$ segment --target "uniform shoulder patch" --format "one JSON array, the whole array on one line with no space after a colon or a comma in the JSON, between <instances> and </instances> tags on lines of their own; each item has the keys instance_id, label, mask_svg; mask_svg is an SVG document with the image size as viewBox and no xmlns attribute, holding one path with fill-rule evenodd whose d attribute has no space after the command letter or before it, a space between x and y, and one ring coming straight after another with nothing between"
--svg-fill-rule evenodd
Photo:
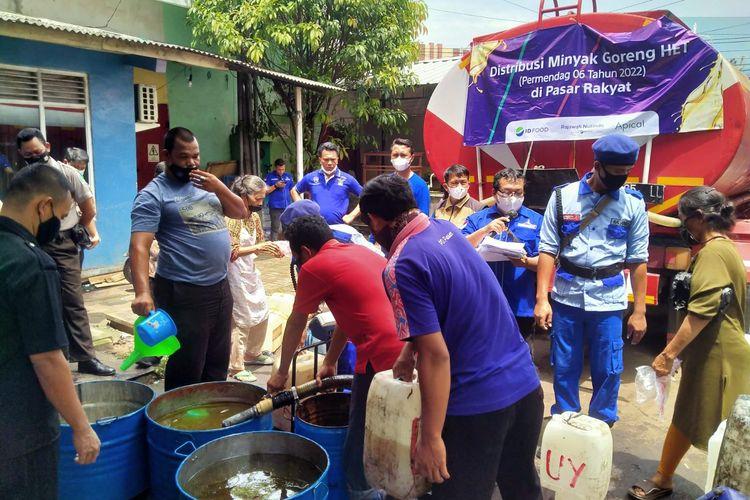
<instances>
[{"instance_id":1,"label":"uniform shoulder patch","mask_svg":"<svg viewBox=\"0 0 750 500\"><path fill-rule=\"evenodd\" d=\"M633 189L629 188L625 188L625 192L632 196L636 197L638 199L643 200L643 195L640 191Z\"/></svg>"}]
</instances>

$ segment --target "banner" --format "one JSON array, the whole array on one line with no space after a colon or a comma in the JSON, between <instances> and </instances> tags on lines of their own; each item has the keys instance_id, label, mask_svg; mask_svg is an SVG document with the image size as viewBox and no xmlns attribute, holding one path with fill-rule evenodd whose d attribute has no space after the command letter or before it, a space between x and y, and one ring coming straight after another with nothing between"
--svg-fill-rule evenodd
<instances>
[{"instance_id":1,"label":"banner","mask_svg":"<svg viewBox=\"0 0 750 500\"><path fill-rule=\"evenodd\" d=\"M723 105L721 79L723 58L712 48L684 26L663 17L635 31L624 33L600 33L588 26L577 24L534 31L512 39L485 41L473 45L469 70L470 75L464 129L464 144L472 146L502 143L561 140L594 139L613 132L637 136L719 129L723 128Z\"/></svg>"}]
</instances>

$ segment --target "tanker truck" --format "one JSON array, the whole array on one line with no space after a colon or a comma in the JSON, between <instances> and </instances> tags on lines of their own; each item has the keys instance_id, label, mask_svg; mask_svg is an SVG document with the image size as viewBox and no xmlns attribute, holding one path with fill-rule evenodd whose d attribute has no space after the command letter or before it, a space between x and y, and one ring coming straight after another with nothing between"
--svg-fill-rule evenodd
<instances>
[{"instance_id":1,"label":"tanker truck","mask_svg":"<svg viewBox=\"0 0 750 500\"><path fill-rule=\"evenodd\" d=\"M574 5L545 7L545 0L541 0L537 20L510 29L474 38L471 48L437 85L428 104L424 122L424 143L428 163L439 179L450 164L461 163L471 171L471 195L480 199L491 197L493 174L507 167L524 171L527 179L526 204L542 214L554 187L583 177L593 166L592 142L610 132L626 133L642 145L638 160L627 181L631 188L640 191L647 205L650 227L647 300L650 332L665 334L676 331L676 318L669 298L674 275L688 268L692 251L678 236L677 206L681 195L694 186L711 185L725 194L735 205L740 219L732 234L750 276L750 80L671 12L664 10L624 13L597 12L595 0L592 12L582 12L582 1ZM750 318L746 318L746 333L750 333Z\"/></svg>"}]
</instances>

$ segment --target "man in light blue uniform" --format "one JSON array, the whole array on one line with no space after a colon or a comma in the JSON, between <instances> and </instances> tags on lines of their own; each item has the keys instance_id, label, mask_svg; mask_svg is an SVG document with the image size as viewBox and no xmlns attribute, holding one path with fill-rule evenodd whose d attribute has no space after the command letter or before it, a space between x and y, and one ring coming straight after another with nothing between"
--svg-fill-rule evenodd
<instances>
[{"instance_id":1,"label":"man in light blue uniform","mask_svg":"<svg viewBox=\"0 0 750 500\"><path fill-rule=\"evenodd\" d=\"M302 199L301 194L306 192L310 194L311 199L320 206L321 214L328 224L350 224L359 214L359 206L355 207L351 212L347 214L349 203L349 194L359 196L362 190L361 186L355 178L347 173L340 171L338 167L339 155L339 148L333 142L325 142L318 148L318 153L321 169L315 171L304 176L291 191L292 200L297 201Z\"/></svg>"},{"instance_id":2,"label":"man in light blue uniform","mask_svg":"<svg viewBox=\"0 0 750 500\"><path fill-rule=\"evenodd\" d=\"M495 204L469 216L462 231L472 245L477 247L485 237L489 236L502 241L523 243L526 256L518 260L488 263L500 284L518 323L522 335L526 340L532 335L534 327L534 312L536 292L536 270L538 261L540 233L543 217L539 214L523 205L525 190L525 177L515 169L504 169L495 175L493 185Z\"/></svg>"},{"instance_id":3,"label":"man in light blue uniform","mask_svg":"<svg viewBox=\"0 0 750 500\"><path fill-rule=\"evenodd\" d=\"M555 403L552 413L581 410L578 387L583 365L584 344L588 344L593 388L589 414L611 425L617 420L617 400L623 363L622 320L628 301L623 269L629 269L634 296L634 310L628 321L627 335L634 345L640 341L646 330L645 301L649 230L646 209L640 193L622 187L637 160L639 145L628 136L612 134L596 140L593 146L595 160L593 170L580 181L556 189L547 207L541 231L540 256L537 274L537 299L535 314L537 325L546 330L551 327L551 360L554 370ZM550 305L548 290L558 257L558 267Z\"/></svg>"}]
</instances>

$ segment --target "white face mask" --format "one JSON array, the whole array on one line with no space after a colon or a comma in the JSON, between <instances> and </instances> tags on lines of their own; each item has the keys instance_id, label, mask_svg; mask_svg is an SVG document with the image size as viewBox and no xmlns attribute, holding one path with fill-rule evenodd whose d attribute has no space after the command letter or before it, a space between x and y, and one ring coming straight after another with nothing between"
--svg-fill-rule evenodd
<instances>
[{"instance_id":1,"label":"white face mask","mask_svg":"<svg viewBox=\"0 0 750 500\"><path fill-rule=\"evenodd\" d=\"M450 197L454 200L459 200L463 199L466 194L467 194L468 188L462 185L459 185L454 187L449 188L448 192Z\"/></svg>"},{"instance_id":2,"label":"white face mask","mask_svg":"<svg viewBox=\"0 0 750 500\"><path fill-rule=\"evenodd\" d=\"M410 165L410 159L408 158L396 157L398 158L391 158L391 162L396 171L404 171L408 169Z\"/></svg>"},{"instance_id":3,"label":"white face mask","mask_svg":"<svg viewBox=\"0 0 750 500\"><path fill-rule=\"evenodd\" d=\"M524 197L518 197L514 196L506 197L502 197L498 195L495 195L496 205L499 210L503 213L508 213L512 211L517 212L521 207L524 201Z\"/></svg>"}]
</instances>

